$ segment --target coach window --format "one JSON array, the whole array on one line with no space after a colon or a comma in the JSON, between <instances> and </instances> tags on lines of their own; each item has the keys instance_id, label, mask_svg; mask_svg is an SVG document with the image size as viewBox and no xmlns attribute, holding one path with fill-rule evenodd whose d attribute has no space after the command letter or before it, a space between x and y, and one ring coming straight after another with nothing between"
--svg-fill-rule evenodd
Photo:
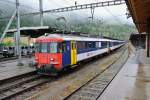
<instances>
[{"instance_id":1,"label":"coach window","mask_svg":"<svg viewBox=\"0 0 150 100\"><path fill-rule=\"evenodd\" d=\"M106 48L107 46L107 41L102 41L101 44L102 48Z\"/></svg>"},{"instance_id":2,"label":"coach window","mask_svg":"<svg viewBox=\"0 0 150 100\"><path fill-rule=\"evenodd\" d=\"M85 48L88 49L89 48L88 43L86 40L85 44Z\"/></svg>"},{"instance_id":3,"label":"coach window","mask_svg":"<svg viewBox=\"0 0 150 100\"><path fill-rule=\"evenodd\" d=\"M88 44L89 49L90 48L92 48L92 43L90 41Z\"/></svg>"},{"instance_id":4,"label":"coach window","mask_svg":"<svg viewBox=\"0 0 150 100\"><path fill-rule=\"evenodd\" d=\"M110 46L111 48L113 43L113 42L109 42Z\"/></svg>"},{"instance_id":5,"label":"coach window","mask_svg":"<svg viewBox=\"0 0 150 100\"><path fill-rule=\"evenodd\" d=\"M100 41L99 44L99 48L103 47L102 46Z\"/></svg>"},{"instance_id":6,"label":"coach window","mask_svg":"<svg viewBox=\"0 0 150 100\"><path fill-rule=\"evenodd\" d=\"M96 42L92 42L93 46L92 44L93 48L96 48Z\"/></svg>"},{"instance_id":7,"label":"coach window","mask_svg":"<svg viewBox=\"0 0 150 100\"><path fill-rule=\"evenodd\" d=\"M95 42L91 41L90 43L89 41L89 48L95 48Z\"/></svg>"},{"instance_id":8,"label":"coach window","mask_svg":"<svg viewBox=\"0 0 150 100\"><path fill-rule=\"evenodd\" d=\"M99 43L101 42L96 42L96 48L100 48Z\"/></svg>"},{"instance_id":9,"label":"coach window","mask_svg":"<svg viewBox=\"0 0 150 100\"><path fill-rule=\"evenodd\" d=\"M82 41L78 41L77 44L77 48L79 51L83 49L83 42Z\"/></svg>"}]
</instances>

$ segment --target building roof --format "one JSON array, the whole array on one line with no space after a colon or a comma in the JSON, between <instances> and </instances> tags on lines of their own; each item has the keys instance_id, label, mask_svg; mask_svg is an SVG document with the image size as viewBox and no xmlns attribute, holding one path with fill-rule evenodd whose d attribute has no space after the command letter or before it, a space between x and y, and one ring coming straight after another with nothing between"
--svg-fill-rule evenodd
<instances>
[{"instance_id":1,"label":"building roof","mask_svg":"<svg viewBox=\"0 0 150 100\"><path fill-rule=\"evenodd\" d=\"M143 32L147 32L148 31L147 28L148 21L150 21L150 0L126 0L126 3L128 7L130 13L139 32L142 33Z\"/></svg>"},{"instance_id":2,"label":"building roof","mask_svg":"<svg viewBox=\"0 0 150 100\"><path fill-rule=\"evenodd\" d=\"M32 36L30 37L34 38L44 35L46 33L52 32L57 30L55 29L57 28L53 28L48 26L39 26L37 27L21 27L20 30L21 35ZM17 29L11 29L7 31L8 35L10 33L16 33L17 31Z\"/></svg>"}]
</instances>

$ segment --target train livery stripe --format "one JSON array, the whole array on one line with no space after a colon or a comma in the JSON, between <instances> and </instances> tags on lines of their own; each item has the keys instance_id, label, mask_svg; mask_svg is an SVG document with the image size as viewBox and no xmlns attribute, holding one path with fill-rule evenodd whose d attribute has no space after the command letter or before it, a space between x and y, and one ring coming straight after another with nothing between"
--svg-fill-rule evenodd
<instances>
[{"instance_id":1,"label":"train livery stripe","mask_svg":"<svg viewBox=\"0 0 150 100\"><path fill-rule=\"evenodd\" d=\"M100 49L96 50L83 53L77 54L77 60L78 62L92 57L102 54L108 52L108 48L102 48L104 49ZM125 44L121 44L116 46L110 47L111 50L113 50Z\"/></svg>"}]
</instances>

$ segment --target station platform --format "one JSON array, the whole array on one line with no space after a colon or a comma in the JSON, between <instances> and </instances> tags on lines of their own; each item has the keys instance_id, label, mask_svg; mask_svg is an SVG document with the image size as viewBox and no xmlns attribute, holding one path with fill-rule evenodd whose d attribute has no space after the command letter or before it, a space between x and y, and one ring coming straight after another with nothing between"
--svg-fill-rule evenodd
<instances>
[{"instance_id":1,"label":"station platform","mask_svg":"<svg viewBox=\"0 0 150 100\"><path fill-rule=\"evenodd\" d=\"M35 71L35 69L28 66L28 63L31 61L33 61L33 58L22 58L22 63L25 65L21 66L17 66L17 60L13 60L0 62L0 81L6 79L20 75L28 73Z\"/></svg>"},{"instance_id":2,"label":"station platform","mask_svg":"<svg viewBox=\"0 0 150 100\"><path fill-rule=\"evenodd\" d=\"M127 62L126 63L117 75L106 89L103 93L98 100L150 100L150 58L147 58L146 55L146 50L142 49L137 49L131 54Z\"/></svg>"}]
</instances>

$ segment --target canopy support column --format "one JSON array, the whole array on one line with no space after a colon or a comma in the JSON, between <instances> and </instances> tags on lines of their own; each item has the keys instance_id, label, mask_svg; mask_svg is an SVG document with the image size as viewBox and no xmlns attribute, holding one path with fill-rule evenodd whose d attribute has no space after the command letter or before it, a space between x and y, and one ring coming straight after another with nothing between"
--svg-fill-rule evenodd
<instances>
[{"instance_id":1,"label":"canopy support column","mask_svg":"<svg viewBox=\"0 0 150 100\"><path fill-rule=\"evenodd\" d=\"M21 58L21 47L20 43L21 45L20 39L21 41L20 37L21 39L20 34L20 13L19 9L20 11L19 4L19 0L16 0L16 4L17 14L17 27L16 40L16 45L17 43L16 47L17 45L18 57L18 66L22 66L23 64Z\"/></svg>"},{"instance_id":2,"label":"canopy support column","mask_svg":"<svg viewBox=\"0 0 150 100\"><path fill-rule=\"evenodd\" d=\"M148 20L147 29L147 57L150 57L150 53L149 55L150 51L150 19Z\"/></svg>"}]
</instances>

